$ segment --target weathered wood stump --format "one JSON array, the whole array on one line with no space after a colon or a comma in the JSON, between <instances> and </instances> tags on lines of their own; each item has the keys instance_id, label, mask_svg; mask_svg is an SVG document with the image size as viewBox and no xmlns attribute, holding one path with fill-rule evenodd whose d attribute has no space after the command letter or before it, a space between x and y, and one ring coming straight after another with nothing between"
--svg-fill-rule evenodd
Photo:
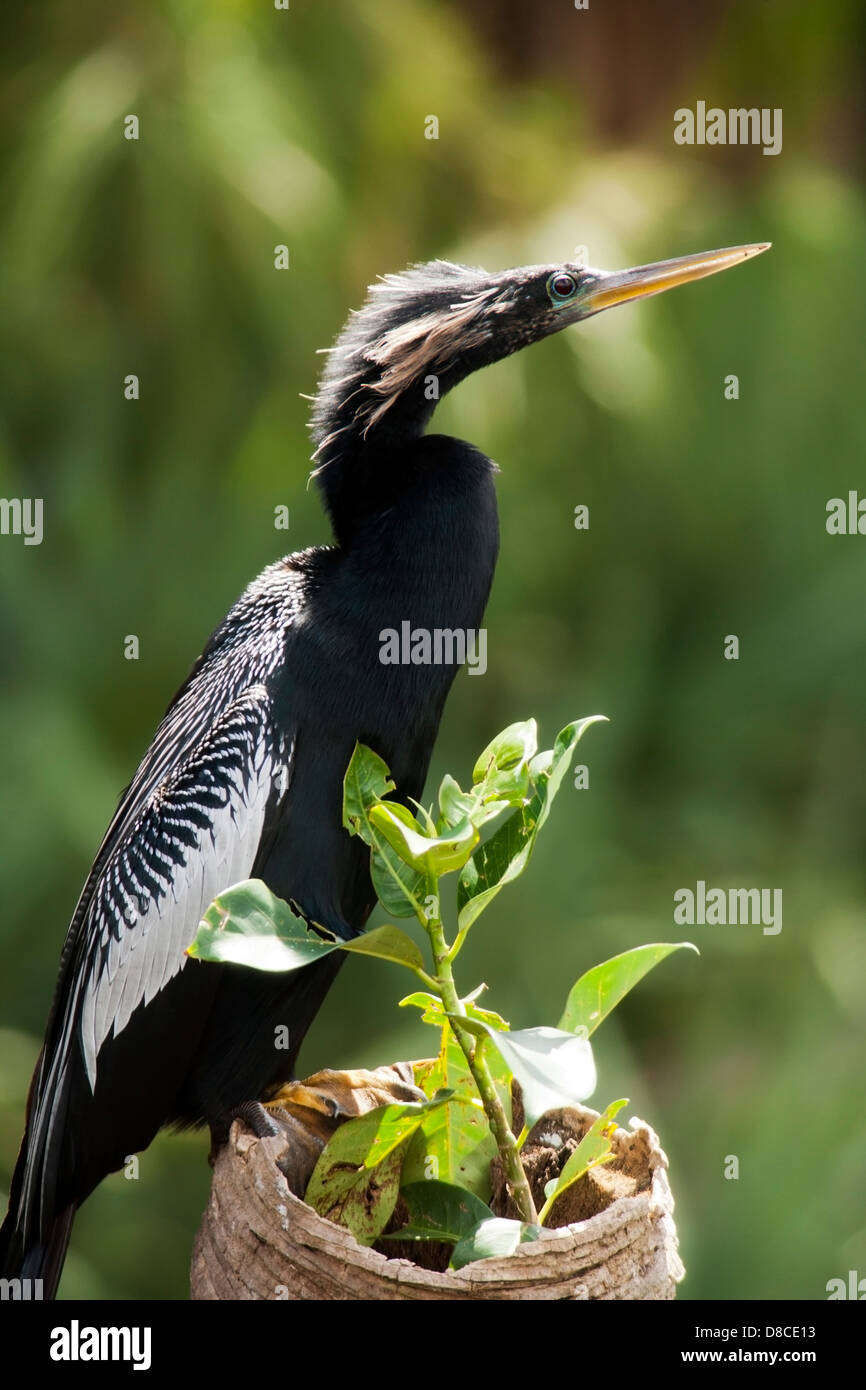
<instances>
[{"instance_id":1,"label":"weathered wood stump","mask_svg":"<svg viewBox=\"0 0 866 1390\"><path fill-rule=\"evenodd\" d=\"M535 1299L669 1300L684 1272L679 1256L666 1157L653 1130L637 1119L614 1133L614 1161L589 1173L560 1198L552 1214L556 1226L509 1257L480 1260L458 1271L439 1271L359 1245L348 1231L322 1218L299 1198L327 1135L315 1134L296 1115L280 1112L282 1135L259 1140L238 1120L215 1162L211 1194L193 1250L190 1291L193 1299L350 1300ZM528 1138L523 1153L533 1186L539 1188L598 1115L579 1106L543 1117ZM494 1209L507 1212L507 1197L494 1164Z\"/></svg>"}]
</instances>

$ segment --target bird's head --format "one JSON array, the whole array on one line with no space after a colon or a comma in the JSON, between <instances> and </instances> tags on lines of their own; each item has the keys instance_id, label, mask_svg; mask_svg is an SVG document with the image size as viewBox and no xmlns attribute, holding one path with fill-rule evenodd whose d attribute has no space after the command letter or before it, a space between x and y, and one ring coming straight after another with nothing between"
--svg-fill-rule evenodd
<instances>
[{"instance_id":1,"label":"bird's head","mask_svg":"<svg viewBox=\"0 0 866 1390\"><path fill-rule=\"evenodd\" d=\"M330 353L314 404L312 427L319 475L371 441L380 445L421 433L440 398L468 375L562 329L619 304L658 293L732 267L768 249L766 242L686 256L612 273L574 262L520 267L496 273L438 260L385 276L370 288L365 304L352 314Z\"/></svg>"}]
</instances>

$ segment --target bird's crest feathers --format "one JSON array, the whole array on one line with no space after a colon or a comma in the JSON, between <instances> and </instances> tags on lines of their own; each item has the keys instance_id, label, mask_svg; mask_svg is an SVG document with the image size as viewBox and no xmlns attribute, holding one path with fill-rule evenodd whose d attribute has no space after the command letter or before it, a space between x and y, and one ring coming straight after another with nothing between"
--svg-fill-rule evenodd
<instances>
[{"instance_id":1,"label":"bird's crest feathers","mask_svg":"<svg viewBox=\"0 0 866 1390\"><path fill-rule=\"evenodd\" d=\"M342 333L328 353L328 360L315 400L311 426L317 447L314 459L324 466L340 437L350 430L365 438L410 387L424 375L435 375L449 365L457 355L483 343L491 334L490 314L506 308L506 299L495 280L484 270L438 260L382 276L370 286L364 306L352 312Z\"/></svg>"}]
</instances>

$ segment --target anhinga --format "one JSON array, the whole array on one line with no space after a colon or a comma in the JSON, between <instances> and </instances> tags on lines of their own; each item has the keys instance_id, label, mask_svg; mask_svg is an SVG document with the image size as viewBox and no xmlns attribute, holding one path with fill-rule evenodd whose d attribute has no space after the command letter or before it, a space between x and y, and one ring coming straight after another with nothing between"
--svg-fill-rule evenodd
<instances>
[{"instance_id":1,"label":"anhinga","mask_svg":"<svg viewBox=\"0 0 866 1390\"><path fill-rule=\"evenodd\" d=\"M299 1046L339 967L339 953L287 976L190 961L184 954L211 899L235 881L258 876L307 918L345 936L361 932L374 904L365 848L341 829L341 783L357 739L372 747L389 763L402 799L420 798L453 667L382 664L380 634L408 619L414 629L478 630L498 556L498 527L492 462L470 443L424 431L438 399L472 372L602 310L724 270L766 249L758 244L685 257L613 274L570 263L524 267L494 274L438 260L383 279L351 318L330 354L313 409L315 477L333 526L335 544L288 556L263 570L220 624L173 701L108 827L68 929L46 1035L30 1089L25 1132L0 1241L0 1269L5 1277L42 1278L46 1298L56 1291L75 1210L104 1177L150 1143L160 1127L209 1125L215 1134L293 1075ZM290 1050L275 1048L275 1028L290 1029Z\"/></svg>"}]
</instances>

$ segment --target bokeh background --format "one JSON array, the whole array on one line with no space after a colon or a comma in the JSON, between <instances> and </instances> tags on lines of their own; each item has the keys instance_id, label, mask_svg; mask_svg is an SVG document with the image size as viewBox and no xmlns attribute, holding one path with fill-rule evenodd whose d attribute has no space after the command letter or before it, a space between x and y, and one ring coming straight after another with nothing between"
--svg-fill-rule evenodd
<instances>
[{"instance_id":1,"label":"bokeh background","mask_svg":"<svg viewBox=\"0 0 866 1390\"><path fill-rule=\"evenodd\" d=\"M0 536L0 902L0 1185L7 1185L66 923L117 797L206 636L251 576L281 553L329 538L308 474L307 403L326 347L375 275L439 254L491 267L569 258L578 244L607 269L740 241L772 239L771 254L716 279L594 320L481 373L441 404L435 427L471 439L499 462L503 550L488 617L489 674L458 678L447 708L429 787L447 769L460 776L499 727L534 713L546 745L570 718L601 710L612 720L586 735L589 790L563 790L529 871L487 914L464 955L463 983L489 982L491 1003L519 1026L556 1021L569 985L587 967L634 944L692 936L703 955L677 954L646 981L597 1035L600 1105L621 1094L658 1130L669 1154L685 1263L684 1298L824 1298L827 1279L866 1269L864 1066L866 750L866 538L826 534L826 501L866 485L862 307L866 296L862 10L854 0L626 3L424 3L420 0L293 0L287 13L250 0L49 3L7 14L0 150L2 157L0 495L45 499L43 545ZM141 1159L139 1181L111 1177L81 1211L61 1291L66 1297L185 1298L189 1250L210 1182L204 1136L161 1137ZM305 1045L306 1069L424 1055L427 1031L395 1006L406 980L396 969L349 962ZM784 152L674 145L673 112L696 104L783 108ZM783 888L784 928L673 926L673 892L700 880L719 886ZM291 507L289 537L273 528L278 505ZM740 636L740 660L722 659L725 635ZM275 244L290 246L291 269L273 269ZM141 400L124 400L126 374L140 376ZM139 635L140 660L124 660L125 635ZM122 138L127 114L140 117L140 140ZM590 530L573 529L577 504L590 506ZM739 376L740 400L723 398L727 374ZM724 1179L726 1155L739 1157L739 1180ZM428 115L439 117L439 140L423 138Z\"/></svg>"}]
</instances>

